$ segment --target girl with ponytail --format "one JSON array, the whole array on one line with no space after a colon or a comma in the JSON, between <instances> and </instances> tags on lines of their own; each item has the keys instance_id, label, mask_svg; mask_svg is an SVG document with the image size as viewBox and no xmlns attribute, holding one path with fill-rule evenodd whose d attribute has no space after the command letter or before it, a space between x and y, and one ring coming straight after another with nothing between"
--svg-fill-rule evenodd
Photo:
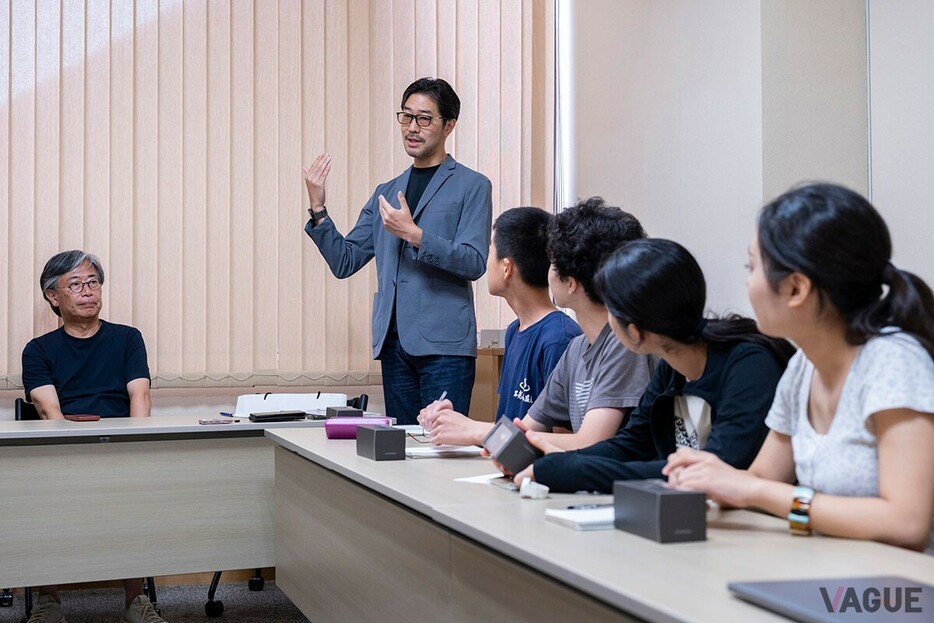
<instances>
[{"instance_id":1,"label":"girl with ponytail","mask_svg":"<svg viewBox=\"0 0 934 623\"><path fill-rule=\"evenodd\" d=\"M679 451L671 456L665 470L670 482L686 488L706 491L711 497L732 506L760 508L789 519L793 534L810 534L812 530L835 536L876 540L934 553L934 294L919 277L892 266L890 233L878 212L859 194L836 185L816 184L791 190L763 207L749 251L748 294L762 332L788 338L800 347L782 378L766 422L771 431L749 471L736 470L704 452Z\"/></svg>"},{"instance_id":2,"label":"girl with ponytail","mask_svg":"<svg viewBox=\"0 0 934 623\"><path fill-rule=\"evenodd\" d=\"M660 239L645 239L628 242L607 259L595 277L595 286L606 307L609 323L619 341L632 352L661 358L645 391L624 427L614 437L578 451L564 452L534 431L527 432L527 438L547 454L515 477L517 482L528 476L547 485L554 491L596 490L610 493L615 480L658 478L669 454L679 447L706 449L729 464L745 469L753 460L768 432L764 422L777 384L794 349L785 341L760 335L753 321L736 316L723 319L705 318L706 290L704 275L693 256L678 243Z\"/></svg>"}]
</instances>

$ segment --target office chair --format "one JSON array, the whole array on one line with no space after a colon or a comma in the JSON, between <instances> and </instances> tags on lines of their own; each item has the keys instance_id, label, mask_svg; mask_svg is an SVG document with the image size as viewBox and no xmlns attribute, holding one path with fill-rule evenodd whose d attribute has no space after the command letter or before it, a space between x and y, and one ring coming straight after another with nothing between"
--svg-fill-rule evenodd
<instances>
[{"instance_id":1,"label":"office chair","mask_svg":"<svg viewBox=\"0 0 934 623\"><path fill-rule=\"evenodd\" d=\"M208 600L205 604L205 612L208 617L220 617L225 609L222 600L215 600L216 591L223 571L216 571L213 576L208 593ZM254 574L248 581L248 588L252 591L262 591L264 587L264 580L260 568L256 568ZM347 406L360 409L365 411L368 404L368 395L363 393L358 396L347 400Z\"/></svg>"},{"instance_id":2,"label":"office chair","mask_svg":"<svg viewBox=\"0 0 934 623\"><path fill-rule=\"evenodd\" d=\"M360 396L347 400L347 406L360 409L364 411L366 410L368 403L368 395L363 392Z\"/></svg>"},{"instance_id":3,"label":"office chair","mask_svg":"<svg viewBox=\"0 0 934 623\"><path fill-rule=\"evenodd\" d=\"M41 419L37 410L34 404L21 398L16 398L14 404L14 418L16 421L33 420L37 420Z\"/></svg>"},{"instance_id":4,"label":"office chair","mask_svg":"<svg viewBox=\"0 0 934 623\"><path fill-rule=\"evenodd\" d=\"M34 404L21 398L16 398L14 404L14 419L18 421L37 420L41 419L37 410ZM145 577L143 588L144 592L158 613L156 591L153 577ZM25 611L25 616L22 621L24 623L30 618L33 606L32 599L32 587L25 587L24 591ZM4 597L0 595L0 601Z\"/></svg>"}]
</instances>

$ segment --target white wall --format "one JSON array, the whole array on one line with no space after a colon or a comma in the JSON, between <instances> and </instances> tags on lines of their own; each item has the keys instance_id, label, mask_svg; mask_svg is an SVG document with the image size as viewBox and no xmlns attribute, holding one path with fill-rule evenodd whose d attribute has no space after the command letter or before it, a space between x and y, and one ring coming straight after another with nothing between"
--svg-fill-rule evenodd
<instances>
[{"instance_id":1,"label":"white wall","mask_svg":"<svg viewBox=\"0 0 934 623\"><path fill-rule=\"evenodd\" d=\"M934 285L934 156L934 4L928 0L870 0L869 9L872 199L887 221L893 238L895 266L914 272L926 280L929 285Z\"/></svg>"},{"instance_id":2,"label":"white wall","mask_svg":"<svg viewBox=\"0 0 934 623\"><path fill-rule=\"evenodd\" d=\"M688 247L700 260L708 279L708 301L726 301L734 309L746 309L737 291L742 286L746 244L762 189L762 118L759 15L758 2L707 1L659 2L652 0L600 0L575 3L577 188L580 198L598 194L638 216L651 236L673 238Z\"/></svg>"},{"instance_id":3,"label":"white wall","mask_svg":"<svg viewBox=\"0 0 934 623\"><path fill-rule=\"evenodd\" d=\"M700 261L708 280L708 306L715 311L749 311L744 288L746 247L762 202L801 179L820 178L843 182L865 193L868 183L865 21L864 0L760 0L591 0L574 4L576 187L580 197L598 194L639 216L651 235L675 239L690 249Z\"/></svg>"}]
</instances>

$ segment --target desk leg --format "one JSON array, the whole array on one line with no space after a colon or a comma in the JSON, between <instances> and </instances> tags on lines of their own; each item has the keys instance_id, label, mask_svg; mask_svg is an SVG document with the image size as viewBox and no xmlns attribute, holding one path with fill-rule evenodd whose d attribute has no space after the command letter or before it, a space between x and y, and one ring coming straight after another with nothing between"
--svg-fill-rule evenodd
<instances>
[{"instance_id":1,"label":"desk leg","mask_svg":"<svg viewBox=\"0 0 934 623\"><path fill-rule=\"evenodd\" d=\"M422 516L285 449L276 448L276 528L277 584L311 621L393 622L449 622L450 570L450 539L447 532Z\"/></svg>"}]
</instances>

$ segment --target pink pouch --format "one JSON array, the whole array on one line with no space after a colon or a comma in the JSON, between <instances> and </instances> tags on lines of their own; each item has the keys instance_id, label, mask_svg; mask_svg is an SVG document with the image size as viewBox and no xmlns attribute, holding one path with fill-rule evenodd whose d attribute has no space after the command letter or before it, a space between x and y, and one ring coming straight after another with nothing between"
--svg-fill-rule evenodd
<instances>
[{"instance_id":1,"label":"pink pouch","mask_svg":"<svg viewBox=\"0 0 934 623\"><path fill-rule=\"evenodd\" d=\"M327 438L332 439L356 439L357 428L359 426L382 425L391 426L391 419L388 417L333 417L325 421L325 429Z\"/></svg>"}]
</instances>

